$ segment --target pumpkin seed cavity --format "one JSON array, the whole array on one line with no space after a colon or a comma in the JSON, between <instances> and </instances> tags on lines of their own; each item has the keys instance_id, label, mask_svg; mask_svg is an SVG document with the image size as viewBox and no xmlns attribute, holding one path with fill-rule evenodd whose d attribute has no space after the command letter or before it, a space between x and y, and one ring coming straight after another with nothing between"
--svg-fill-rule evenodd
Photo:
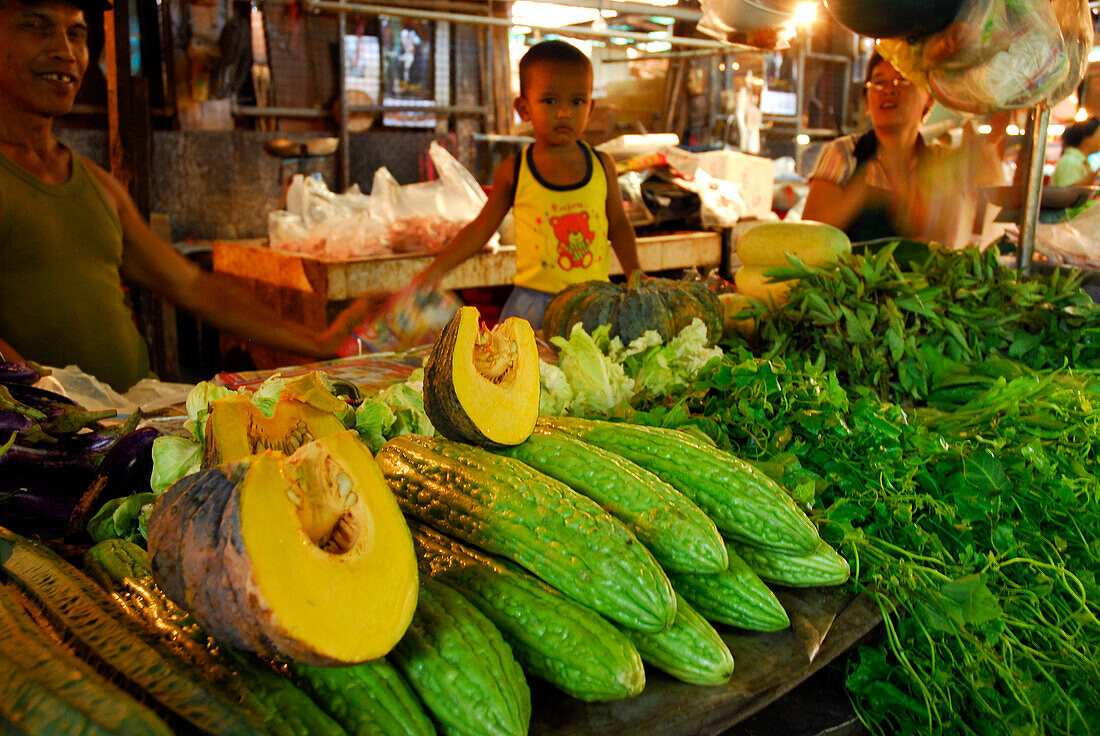
<instances>
[{"instance_id":1,"label":"pumpkin seed cavity","mask_svg":"<svg viewBox=\"0 0 1100 736\"><path fill-rule=\"evenodd\" d=\"M515 340L494 339L494 334L486 330L481 330L474 347L473 356L475 367L484 378L497 385L511 381L514 376L519 355L519 348Z\"/></svg>"},{"instance_id":2,"label":"pumpkin seed cavity","mask_svg":"<svg viewBox=\"0 0 1100 736\"><path fill-rule=\"evenodd\" d=\"M308 445L292 456L291 460L297 472L292 482L296 490L288 490L287 495L296 506L303 530L312 542L326 552L335 555L348 553L358 545L365 533L365 511L357 493L355 493L353 479L336 459L322 452L317 445Z\"/></svg>"}]
</instances>

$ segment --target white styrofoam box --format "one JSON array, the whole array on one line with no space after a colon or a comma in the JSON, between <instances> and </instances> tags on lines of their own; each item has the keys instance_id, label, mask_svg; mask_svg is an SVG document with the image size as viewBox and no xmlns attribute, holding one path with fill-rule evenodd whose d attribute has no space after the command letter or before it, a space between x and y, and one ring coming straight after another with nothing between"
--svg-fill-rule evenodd
<instances>
[{"instance_id":1,"label":"white styrofoam box","mask_svg":"<svg viewBox=\"0 0 1100 736\"><path fill-rule=\"evenodd\" d=\"M769 158L732 151L722 150L697 153L697 168L716 178L736 183L746 207L746 217L753 216L764 220L771 217L775 170L774 161Z\"/></svg>"}]
</instances>

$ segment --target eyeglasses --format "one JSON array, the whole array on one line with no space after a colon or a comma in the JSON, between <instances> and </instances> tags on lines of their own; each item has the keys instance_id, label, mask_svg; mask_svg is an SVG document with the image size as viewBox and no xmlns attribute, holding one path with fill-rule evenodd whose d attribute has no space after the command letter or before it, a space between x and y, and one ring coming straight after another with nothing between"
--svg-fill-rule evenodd
<instances>
[{"instance_id":1,"label":"eyeglasses","mask_svg":"<svg viewBox=\"0 0 1100 736\"><path fill-rule=\"evenodd\" d=\"M886 90L886 88L891 86L899 90L906 89L912 86L912 82L902 77L897 77L887 81L870 81L865 83L865 88L869 90L873 90L880 93Z\"/></svg>"}]
</instances>

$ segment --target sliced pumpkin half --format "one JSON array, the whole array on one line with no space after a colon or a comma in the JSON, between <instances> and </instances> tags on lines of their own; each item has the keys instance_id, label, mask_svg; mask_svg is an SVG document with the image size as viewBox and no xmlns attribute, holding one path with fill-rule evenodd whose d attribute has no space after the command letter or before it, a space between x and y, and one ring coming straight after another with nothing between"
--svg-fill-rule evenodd
<instances>
[{"instance_id":1,"label":"sliced pumpkin half","mask_svg":"<svg viewBox=\"0 0 1100 736\"><path fill-rule=\"evenodd\" d=\"M306 444L288 458L269 451L247 460L248 467L221 519L219 539L224 540L222 591L228 591L234 616L215 616L224 623L236 620L230 641L249 644L248 648L314 664L348 664L374 659L388 653L408 628L415 608L418 588L417 568L410 532L396 502L370 452L353 431L343 431Z\"/></svg>"},{"instance_id":2,"label":"sliced pumpkin half","mask_svg":"<svg viewBox=\"0 0 1100 736\"><path fill-rule=\"evenodd\" d=\"M277 401L270 419L245 395L234 395L212 401L204 435L203 467L212 467L237 460L270 449L286 454L291 454L304 443L334 433L344 431L345 427L335 414L294 398L284 396Z\"/></svg>"},{"instance_id":3,"label":"sliced pumpkin half","mask_svg":"<svg viewBox=\"0 0 1100 736\"><path fill-rule=\"evenodd\" d=\"M447 438L491 447L517 445L529 438L538 417L540 392L538 352L534 332L527 319L508 318L491 330L484 328L476 307L464 306L453 317L434 346L425 364L424 392L425 410L435 429Z\"/></svg>"}]
</instances>

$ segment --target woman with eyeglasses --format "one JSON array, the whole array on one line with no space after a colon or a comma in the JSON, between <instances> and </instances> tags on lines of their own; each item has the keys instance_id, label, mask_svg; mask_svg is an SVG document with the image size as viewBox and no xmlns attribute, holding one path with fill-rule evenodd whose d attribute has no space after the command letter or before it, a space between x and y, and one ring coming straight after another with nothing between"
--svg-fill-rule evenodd
<instances>
[{"instance_id":1,"label":"woman with eyeglasses","mask_svg":"<svg viewBox=\"0 0 1100 736\"><path fill-rule=\"evenodd\" d=\"M898 236L954 244L967 214L966 196L978 183L977 176L981 167L975 154L989 155L989 150L979 151L969 138L957 148L925 144L919 130L934 104L929 93L905 79L892 65L876 52L869 60L863 93L872 127L866 134L843 136L824 145L809 177L810 184L801 218L825 222L846 231L853 242ZM1000 166L994 166L992 180L979 183L994 183L1000 179Z\"/></svg>"}]
</instances>

